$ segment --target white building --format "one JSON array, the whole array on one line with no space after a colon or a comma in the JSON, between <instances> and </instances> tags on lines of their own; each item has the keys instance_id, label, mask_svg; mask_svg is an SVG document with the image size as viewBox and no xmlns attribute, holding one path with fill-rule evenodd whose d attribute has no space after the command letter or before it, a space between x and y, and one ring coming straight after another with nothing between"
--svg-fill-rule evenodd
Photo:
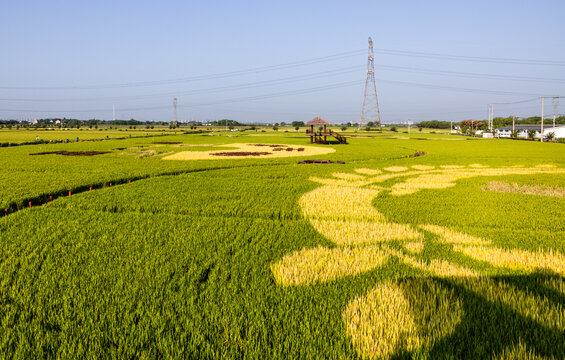
<instances>
[{"instance_id":1,"label":"white building","mask_svg":"<svg viewBox=\"0 0 565 360\"><path fill-rule=\"evenodd\" d=\"M517 138L528 138L528 132L533 129L535 132L534 138L540 139L541 128L541 124L533 124L535 125L527 124L525 125L521 124L517 124L513 127L517 133ZM555 139L561 139L565 138L565 125L561 124L556 124L554 129L552 124L550 123L548 124L544 124L543 130L544 138L547 138L549 134L553 132ZM510 138L512 134L512 126L506 126L495 129L496 136L502 138Z\"/></svg>"}]
</instances>

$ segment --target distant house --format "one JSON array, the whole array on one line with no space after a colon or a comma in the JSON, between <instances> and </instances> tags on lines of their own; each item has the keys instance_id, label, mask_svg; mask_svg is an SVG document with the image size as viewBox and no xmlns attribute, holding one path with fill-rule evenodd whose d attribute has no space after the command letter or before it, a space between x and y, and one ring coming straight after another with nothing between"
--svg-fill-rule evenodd
<instances>
[{"instance_id":1,"label":"distant house","mask_svg":"<svg viewBox=\"0 0 565 360\"><path fill-rule=\"evenodd\" d=\"M518 124L513 127L517 133L517 138L528 138L528 133L531 129L535 131L534 139L535 138L539 139L541 135L541 124ZM561 124L556 124L554 129L552 124L544 124L543 131L544 138L547 138L548 134L554 132L554 139L561 139L565 138L565 125ZM512 134L512 126L506 126L495 129L495 133L497 137L506 138L510 138Z\"/></svg>"}]
</instances>

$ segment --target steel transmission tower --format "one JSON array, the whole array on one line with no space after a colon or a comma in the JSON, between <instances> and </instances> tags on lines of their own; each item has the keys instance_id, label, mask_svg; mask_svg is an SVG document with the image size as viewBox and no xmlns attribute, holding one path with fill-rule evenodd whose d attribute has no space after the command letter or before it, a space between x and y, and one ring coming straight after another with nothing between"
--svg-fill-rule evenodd
<instances>
[{"instance_id":1,"label":"steel transmission tower","mask_svg":"<svg viewBox=\"0 0 565 360\"><path fill-rule=\"evenodd\" d=\"M374 71L374 66L373 43L371 37L368 38L368 54L367 75L364 93L363 103L359 125L359 129L363 125L372 122L381 127L381 121L375 82Z\"/></svg>"}]
</instances>

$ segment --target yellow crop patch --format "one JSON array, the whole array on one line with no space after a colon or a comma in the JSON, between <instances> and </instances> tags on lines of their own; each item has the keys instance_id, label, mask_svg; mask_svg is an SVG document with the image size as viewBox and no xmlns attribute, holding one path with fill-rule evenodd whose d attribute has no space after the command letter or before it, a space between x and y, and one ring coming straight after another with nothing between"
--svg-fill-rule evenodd
<instances>
[{"instance_id":1,"label":"yellow crop patch","mask_svg":"<svg viewBox=\"0 0 565 360\"><path fill-rule=\"evenodd\" d=\"M412 253L413 253L417 254L422 252L424 248L424 243L421 241L411 241L413 242L408 242L403 244L403 245L406 249Z\"/></svg>"},{"instance_id":2,"label":"yellow crop patch","mask_svg":"<svg viewBox=\"0 0 565 360\"><path fill-rule=\"evenodd\" d=\"M356 187L342 187L333 185L320 187L302 196L299 201L300 206L305 217L314 219L318 219L372 221L376 221L381 222L385 220L384 215L377 211L372 205L371 200L379 194L378 190L360 188Z\"/></svg>"},{"instance_id":3,"label":"yellow crop patch","mask_svg":"<svg viewBox=\"0 0 565 360\"><path fill-rule=\"evenodd\" d=\"M408 168L403 166L392 166L384 168L384 170L391 172L402 172L408 170Z\"/></svg>"},{"instance_id":4,"label":"yellow crop patch","mask_svg":"<svg viewBox=\"0 0 565 360\"><path fill-rule=\"evenodd\" d=\"M372 244L394 240L419 239L423 237L422 234L414 230L408 225L385 222L376 222L349 220L327 220L311 219L312 226L319 232L339 245L349 246L354 245Z\"/></svg>"},{"instance_id":5,"label":"yellow crop patch","mask_svg":"<svg viewBox=\"0 0 565 360\"><path fill-rule=\"evenodd\" d=\"M233 144L220 145L221 147L234 148L237 149L204 151L184 151L162 158L168 160L208 160L262 158L275 158L320 155L335 152L335 149L328 147L302 146L292 145L281 145L277 147L267 144L248 144L237 143Z\"/></svg>"},{"instance_id":6,"label":"yellow crop patch","mask_svg":"<svg viewBox=\"0 0 565 360\"><path fill-rule=\"evenodd\" d=\"M412 165L411 167L418 170L432 170L436 168L434 166L426 165Z\"/></svg>"},{"instance_id":7,"label":"yellow crop patch","mask_svg":"<svg viewBox=\"0 0 565 360\"><path fill-rule=\"evenodd\" d=\"M305 285L318 282L325 282L351 275L359 274L381 266L387 261L389 257L378 245L354 248L345 247L333 248L319 247L311 249L303 249L285 256L280 261L270 266L276 281L282 285L288 286L293 285Z\"/></svg>"},{"instance_id":8,"label":"yellow crop patch","mask_svg":"<svg viewBox=\"0 0 565 360\"><path fill-rule=\"evenodd\" d=\"M442 278L484 298L490 302L504 305L519 314L550 328L565 329L565 308L545 297L516 288L510 284L483 276L484 271L459 264L450 258L427 258L424 248L427 243L431 248L440 245L448 251L455 251L478 261L483 261L495 268L530 273L539 270L549 270L565 277L565 255L555 252L532 251L517 249L509 250L496 247L492 241L434 224L412 225L393 222L373 206L373 201L382 193L398 196L412 194L422 190L444 189L456 186L458 180L480 176L527 175L534 174L563 174L565 170L550 165L533 167L514 166L495 168L474 164L469 166L447 165L436 167L428 165L393 166L382 169L357 169L351 173L334 173L330 178L309 178L321 186L303 195L299 201L304 216L314 228L337 246L300 250L285 256L270 267L277 282L283 285L303 285L334 280L347 276L360 274L381 267L391 257L423 274L398 283L386 282L350 302L343 313L343 320L353 345L363 357L387 358L419 349L424 353L426 348L453 332L463 313L459 298L430 278ZM565 295L565 285L562 278L542 285ZM514 191L514 185L489 184L492 191ZM542 194L542 190L519 186L519 192ZM433 234L431 238L425 238L426 232ZM419 289L415 296L413 288Z\"/></svg>"},{"instance_id":9,"label":"yellow crop patch","mask_svg":"<svg viewBox=\"0 0 565 360\"><path fill-rule=\"evenodd\" d=\"M500 267L531 272L532 271L547 269L561 275L565 275L565 257L562 253L539 251L535 252L521 249L514 249L508 250L500 248L483 246L469 246L455 245L454 250L462 253L476 260L487 262L495 266Z\"/></svg>"},{"instance_id":10,"label":"yellow crop patch","mask_svg":"<svg viewBox=\"0 0 565 360\"><path fill-rule=\"evenodd\" d=\"M518 344L508 347L504 348L501 354L493 358L493 360L514 360L518 359L537 360L550 360L550 358L542 356L537 354L533 351L528 349L526 345L520 340Z\"/></svg>"},{"instance_id":11,"label":"yellow crop patch","mask_svg":"<svg viewBox=\"0 0 565 360\"><path fill-rule=\"evenodd\" d=\"M419 338L408 300L404 296L402 290L397 284L392 283L380 284L366 295L352 301L345 310L343 316L347 331L351 338L352 342L365 357L382 357L387 358L400 349L412 350L420 345L421 339Z\"/></svg>"},{"instance_id":12,"label":"yellow crop patch","mask_svg":"<svg viewBox=\"0 0 565 360\"><path fill-rule=\"evenodd\" d=\"M485 190L497 192L512 193L531 195L545 196L554 197L565 197L565 187L554 187L538 185L521 185L502 182L489 182L484 189Z\"/></svg>"},{"instance_id":13,"label":"yellow crop patch","mask_svg":"<svg viewBox=\"0 0 565 360\"><path fill-rule=\"evenodd\" d=\"M565 309L561 306L550 301L547 297L527 292L503 281L495 281L488 277L479 277L477 278L461 278L455 279L455 282L469 290L482 296L494 303L504 304L523 316L531 319L545 326L562 330L565 330Z\"/></svg>"},{"instance_id":14,"label":"yellow crop patch","mask_svg":"<svg viewBox=\"0 0 565 360\"><path fill-rule=\"evenodd\" d=\"M363 176L351 173L336 173L338 172L331 174L336 178L347 180L354 180L352 181L359 180L363 180L365 179Z\"/></svg>"},{"instance_id":15,"label":"yellow crop patch","mask_svg":"<svg viewBox=\"0 0 565 360\"><path fill-rule=\"evenodd\" d=\"M462 277L475 277L479 275L476 272L470 269L443 259L433 259L428 261L407 255L397 250L388 247L387 251L392 255L398 258L405 263L410 265L415 268L424 271L429 275L443 278Z\"/></svg>"},{"instance_id":16,"label":"yellow crop patch","mask_svg":"<svg viewBox=\"0 0 565 360\"><path fill-rule=\"evenodd\" d=\"M349 303L343 314L343 319L353 344L363 356L371 358L389 358L399 351L411 351L421 348L428 348L433 345L435 339L446 336L454 332L456 327L460 322L464 313L460 300L455 297L452 291L443 288L435 282L424 279L417 279L401 283L389 282L381 283L364 295L355 299Z\"/></svg>"},{"instance_id":17,"label":"yellow crop patch","mask_svg":"<svg viewBox=\"0 0 565 360\"><path fill-rule=\"evenodd\" d=\"M377 175L383 172L382 171L377 169L375 169L359 168L354 170L355 172L366 175Z\"/></svg>"},{"instance_id":18,"label":"yellow crop patch","mask_svg":"<svg viewBox=\"0 0 565 360\"><path fill-rule=\"evenodd\" d=\"M471 235L455 231L451 229L444 227L436 225L421 225L420 228L427 231L431 232L439 236L439 241L442 243L467 244L480 245L487 245L491 243L491 241L475 237Z\"/></svg>"}]
</instances>

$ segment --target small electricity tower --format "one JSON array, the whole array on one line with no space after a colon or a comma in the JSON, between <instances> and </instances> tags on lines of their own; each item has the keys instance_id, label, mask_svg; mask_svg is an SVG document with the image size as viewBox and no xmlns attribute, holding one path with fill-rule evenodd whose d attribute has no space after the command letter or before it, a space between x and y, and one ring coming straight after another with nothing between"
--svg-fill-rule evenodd
<instances>
[{"instance_id":1,"label":"small electricity tower","mask_svg":"<svg viewBox=\"0 0 565 360\"><path fill-rule=\"evenodd\" d=\"M359 125L359 130L362 125L372 122L381 127L381 121L374 74L374 65L373 42L370 36L368 42L368 54L367 75L364 93L363 103Z\"/></svg>"}]
</instances>

